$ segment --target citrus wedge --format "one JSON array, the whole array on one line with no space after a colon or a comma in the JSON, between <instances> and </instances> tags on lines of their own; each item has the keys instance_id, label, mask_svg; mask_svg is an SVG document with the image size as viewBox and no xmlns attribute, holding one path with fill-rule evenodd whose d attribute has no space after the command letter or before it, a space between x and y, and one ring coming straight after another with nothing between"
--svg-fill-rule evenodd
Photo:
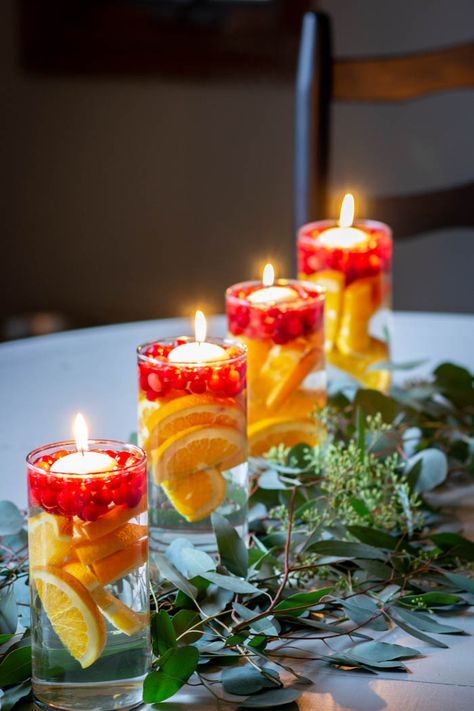
<instances>
[{"instance_id":1,"label":"citrus wedge","mask_svg":"<svg viewBox=\"0 0 474 711\"><path fill-rule=\"evenodd\" d=\"M305 340L297 340L291 345L274 345L270 350L266 360L261 369L260 374L261 387L265 388L266 396L266 408L273 409L282 406L297 389L319 362L323 365L323 355L320 349L315 346L311 347Z\"/></svg>"},{"instance_id":2,"label":"citrus wedge","mask_svg":"<svg viewBox=\"0 0 474 711\"><path fill-rule=\"evenodd\" d=\"M223 425L244 431L245 425L245 416L240 406L232 398L221 398L206 394L192 395L177 398L156 409L147 419L146 424L149 435L142 445L146 451L150 451L152 447L155 448L171 437L183 430L196 425Z\"/></svg>"},{"instance_id":3,"label":"citrus wedge","mask_svg":"<svg viewBox=\"0 0 474 711\"><path fill-rule=\"evenodd\" d=\"M131 508L126 504L115 506L95 521L89 522L84 522L77 518L74 521L74 535L93 541L111 532L146 511L147 507L147 499L145 494L136 506Z\"/></svg>"},{"instance_id":4,"label":"citrus wedge","mask_svg":"<svg viewBox=\"0 0 474 711\"><path fill-rule=\"evenodd\" d=\"M322 270L311 276L311 280L326 290L324 312L325 346L326 352L330 351L334 346L337 336L342 307L345 278L344 273L334 270Z\"/></svg>"},{"instance_id":5,"label":"citrus wedge","mask_svg":"<svg viewBox=\"0 0 474 711\"><path fill-rule=\"evenodd\" d=\"M104 536L93 541L80 541L75 545L75 550L79 559L83 565L89 565L118 551L126 548L138 540L147 535L147 527L137 524L128 523L121 526Z\"/></svg>"},{"instance_id":6,"label":"citrus wedge","mask_svg":"<svg viewBox=\"0 0 474 711\"><path fill-rule=\"evenodd\" d=\"M225 426L202 426L198 425L187 429L171 437L156 449L152 451L152 467L155 481L157 485L167 482L172 485L180 478L188 476L193 472L219 466L223 469L227 469L242 463L246 458L246 441L245 434L233 428Z\"/></svg>"},{"instance_id":7,"label":"citrus wedge","mask_svg":"<svg viewBox=\"0 0 474 711\"><path fill-rule=\"evenodd\" d=\"M129 546L95 562L92 566L92 570L101 585L106 585L114 582L134 571L140 567L146 562L148 550L148 543L147 538L142 538Z\"/></svg>"},{"instance_id":8,"label":"citrus wedge","mask_svg":"<svg viewBox=\"0 0 474 711\"><path fill-rule=\"evenodd\" d=\"M65 566L64 570L73 576L87 589L107 620L117 629L121 631L128 636L132 636L144 628L148 622L148 617L146 614L138 613L123 603L104 588L99 582L92 572L85 566L80 563L71 563Z\"/></svg>"},{"instance_id":9,"label":"citrus wedge","mask_svg":"<svg viewBox=\"0 0 474 711\"><path fill-rule=\"evenodd\" d=\"M249 426L248 433L250 452L252 456L260 456L267 452L271 447L283 444L288 448L300 443L306 443L313 447L316 443L316 427L314 422L310 420L293 420L283 416L264 419Z\"/></svg>"},{"instance_id":10,"label":"citrus wedge","mask_svg":"<svg viewBox=\"0 0 474 711\"><path fill-rule=\"evenodd\" d=\"M196 471L172 484L165 482L162 487L173 506L187 521L192 522L200 521L221 505L225 497L226 489L226 482L220 471L216 469L210 469L201 471Z\"/></svg>"},{"instance_id":11,"label":"citrus wedge","mask_svg":"<svg viewBox=\"0 0 474 711\"><path fill-rule=\"evenodd\" d=\"M379 390L385 392L389 389L391 380L390 372L387 370L370 370L369 367L379 362L387 360L389 356L387 344L380 340L375 338L370 338L370 346L368 350L365 354L344 354L340 353L335 350L328 355L328 361L336 367L350 374L353 378L361 383L366 387Z\"/></svg>"},{"instance_id":12,"label":"citrus wedge","mask_svg":"<svg viewBox=\"0 0 474 711\"><path fill-rule=\"evenodd\" d=\"M344 291L342 313L339 332L337 339L337 348L344 354L357 353L363 354L369 351L371 344L369 332L369 320L380 305L381 291L381 282L380 277L365 277L352 282Z\"/></svg>"},{"instance_id":13,"label":"citrus wedge","mask_svg":"<svg viewBox=\"0 0 474 711\"><path fill-rule=\"evenodd\" d=\"M106 637L105 623L96 604L87 590L77 579L62 569L51 566L31 568L31 575L46 613L53 628L63 644L84 669L91 666L99 657L105 645Z\"/></svg>"},{"instance_id":14,"label":"citrus wedge","mask_svg":"<svg viewBox=\"0 0 474 711\"><path fill-rule=\"evenodd\" d=\"M62 516L58 516L44 512L30 518L28 524L28 541L30 566L59 565L64 561L71 552L72 548L72 520Z\"/></svg>"}]
</instances>

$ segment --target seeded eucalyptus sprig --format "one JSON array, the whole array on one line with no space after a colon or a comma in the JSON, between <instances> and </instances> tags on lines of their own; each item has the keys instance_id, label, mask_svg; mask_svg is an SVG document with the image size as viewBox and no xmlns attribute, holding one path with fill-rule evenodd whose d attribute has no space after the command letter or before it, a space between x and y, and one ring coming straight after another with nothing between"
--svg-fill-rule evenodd
<instances>
[{"instance_id":1,"label":"seeded eucalyptus sprig","mask_svg":"<svg viewBox=\"0 0 474 711\"><path fill-rule=\"evenodd\" d=\"M444 363L429 380L394 389L390 397L366 389L334 391L322 416L326 424L327 438L315 449L300 444L288 451L278 446L269 458L255 462L250 512L250 546L246 545L226 519L215 513L212 517L218 551L216 559L195 548L185 539L176 539L156 561L164 579L152 593L153 611L151 625L154 657L153 668L144 683L144 701L155 703L171 698L185 683L204 685L216 699L234 701L245 707L276 706L294 701L311 682L294 669L295 645L304 646L304 660L316 659L344 669L406 671L404 660L420 655L416 648L377 641L377 634L395 627L431 646L446 647L446 638L464 631L436 617L438 612L461 611L471 604L474 587L474 544L457 533L447 532L445 512L437 510L430 493L459 480L471 481L473 466L474 391L472 374L456 366ZM10 636L16 631L15 596L26 575L23 547L14 548L3 538L0 563L0 659L0 686L5 690L1 705L7 710L29 693L29 636ZM20 530L7 535L25 536ZM442 515L444 528L438 529Z\"/></svg>"}]
</instances>

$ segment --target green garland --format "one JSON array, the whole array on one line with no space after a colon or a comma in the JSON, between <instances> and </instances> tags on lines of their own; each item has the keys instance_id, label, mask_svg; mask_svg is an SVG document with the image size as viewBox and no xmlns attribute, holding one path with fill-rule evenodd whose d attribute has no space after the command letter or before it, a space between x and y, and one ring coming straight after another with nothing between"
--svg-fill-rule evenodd
<instances>
[{"instance_id":1,"label":"green garland","mask_svg":"<svg viewBox=\"0 0 474 711\"><path fill-rule=\"evenodd\" d=\"M225 518L215 513L212 518L219 554L217 562L205 553L192 549L191 542L178 538L157 561L165 579L152 594L153 669L144 681L144 702L156 703L172 697L193 675L192 683L203 684L217 699L236 702L245 707L276 706L294 701L311 682L286 663L295 655L295 645L305 643L305 659L317 659L344 669L406 671L404 660L420 655L416 648L376 641L373 634L397 627L431 646L446 647L446 636L464 631L440 620L437 613L462 610L472 603L474 543L447 529L445 514L436 507L432 493L436 488L471 482L474 473L473 442L474 408L473 376L467 370L448 363L439 366L429 380L410 382L401 388L394 388L390 397L366 389L333 391L327 409L321 414L327 435L316 450L302 444L287 451L280 447L254 464L250 512L250 545L248 549ZM4 501L0 506L0 665L1 709L10 709L30 693L31 655L29 633L26 544L23 516L13 504ZM346 643L333 652L329 642L340 639ZM315 652L308 657L308 641ZM18 632L18 614L23 632Z\"/></svg>"}]
</instances>

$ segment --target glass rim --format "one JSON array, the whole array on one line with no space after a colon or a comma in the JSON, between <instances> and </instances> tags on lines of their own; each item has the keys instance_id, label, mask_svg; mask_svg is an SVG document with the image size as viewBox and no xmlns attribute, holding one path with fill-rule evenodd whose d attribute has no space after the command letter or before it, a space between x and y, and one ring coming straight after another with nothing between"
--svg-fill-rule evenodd
<instances>
[{"instance_id":1,"label":"glass rim","mask_svg":"<svg viewBox=\"0 0 474 711\"><path fill-rule=\"evenodd\" d=\"M297 232L297 239L302 240L307 239L313 242L317 241L319 234L315 236L308 234L309 231L319 230L322 232L330 228L340 226L338 219L324 219L306 223L299 228ZM386 223L377 220L360 218L354 220L351 226L356 227L365 227L382 232L392 240L393 238L393 232L390 226ZM339 247L339 249L353 251L353 247Z\"/></svg>"},{"instance_id":2,"label":"glass rim","mask_svg":"<svg viewBox=\"0 0 474 711\"><path fill-rule=\"evenodd\" d=\"M206 367L223 366L237 363L247 357L247 349L246 345L232 338L220 337L206 337L206 342L218 345L224 345L238 349L240 353L224 359L208 360L200 362L196 361L168 361L168 359L147 355L143 351L154 345L169 345L177 340L182 340L186 343L194 343L196 339L192 336L171 336L157 339L141 344L136 349L138 360L155 366L158 365L163 366L168 365L172 367Z\"/></svg>"},{"instance_id":3,"label":"glass rim","mask_svg":"<svg viewBox=\"0 0 474 711\"><path fill-rule=\"evenodd\" d=\"M307 279L291 279L279 278L274 280L273 285L277 286L298 285L305 287L312 292L317 292L317 295L309 295L306 300L302 298L298 295L297 299L289 301L282 301L278 303L269 302L267 303L258 303L250 302L247 296L242 297L232 293L239 289L246 289L253 287L264 288L261 280L249 280L236 283L227 288L225 294L226 299L233 299L241 303L248 305L252 308L268 309L269 307L286 308L291 309L296 308L300 308L301 304L319 303L320 301L324 300L327 293L327 288Z\"/></svg>"},{"instance_id":4,"label":"glass rim","mask_svg":"<svg viewBox=\"0 0 474 711\"><path fill-rule=\"evenodd\" d=\"M33 470L37 473L47 476L72 477L79 477L83 478L105 476L112 476L135 469L140 466L146 463L146 454L144 450L137 445L120 440L108 439L88 439L89 446L98 444L103 445L110 445L107 449L113 449L115 447L121 451L125 449L130 450L130 454L134 454L140 458L136 463L125 466L118 465L117 469L106 471L91 472L85 474L56 471L47 471L33 462L32 459L37 458L46 450L53 449L63 449L70 445L75 449L68 453L78 452L75 440L66 440L49 443L38 447L30 451L25 458L26 463L28 468Z\"/></svg>"}]
</instances>

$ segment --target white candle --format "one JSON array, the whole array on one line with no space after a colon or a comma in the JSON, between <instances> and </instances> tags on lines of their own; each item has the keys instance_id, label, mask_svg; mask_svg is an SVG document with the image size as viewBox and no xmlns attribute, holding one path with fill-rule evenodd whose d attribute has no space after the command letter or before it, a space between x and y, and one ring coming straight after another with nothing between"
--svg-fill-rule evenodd
<instances>
[{"instance_id":1,"label":"white candle","mask_svg":"<svg viewBox=\"0 0 474 711\"><path fill-rule=\"evenodd\" d=\"M274 278L274 270L272 264L267 264L264 269L263 274L262 281L264 288L252 292L248 297L248 301L254 304L263 304L280 303L294 300L297 298L297 294L294 289L283 286L273 286Z\"/></svg>"},{"instance_id":2,"label":"white candle","mask_svg":"<svg viewBox=\"0 0 474 711\"><path fill-rule=\"evenodd\" d=\"M199 363L223 360L228 357L225 349L216 344L206 342L207 323L204 314L198 310L195 315L195 341L179 345L172 350L168 356L168 361L180 363Z\"/></svg>"},{"instance_id":3,"label":"white candle","mask_svg":"<svg viewBox=\"0 0 474 711\"><path fill-rule=\"evenodd\" d=\"M368 235L362 230L352 226L354 215L354 199L351 193L345 195L341 207L339 223L338 227L328 229L321 233L318 238L319 243L326 247L333 248L351 249L356 246L360 246L368 241Z\"/></svg>"},{"instance_id":4,"label":"white candle","mask_svg":"<svg viewBox=\"0 0 474 711\"><path fill-rule=\"evenodd\" d=\"M83 475L110 471L116 467L116 461L106 453L89 451L87 426L82 415L79 412L76 417L74 429L77 451L69 454L55 461L51 467L51 471L66 474L76 474Z\"/></svg>"}]
</instances>

